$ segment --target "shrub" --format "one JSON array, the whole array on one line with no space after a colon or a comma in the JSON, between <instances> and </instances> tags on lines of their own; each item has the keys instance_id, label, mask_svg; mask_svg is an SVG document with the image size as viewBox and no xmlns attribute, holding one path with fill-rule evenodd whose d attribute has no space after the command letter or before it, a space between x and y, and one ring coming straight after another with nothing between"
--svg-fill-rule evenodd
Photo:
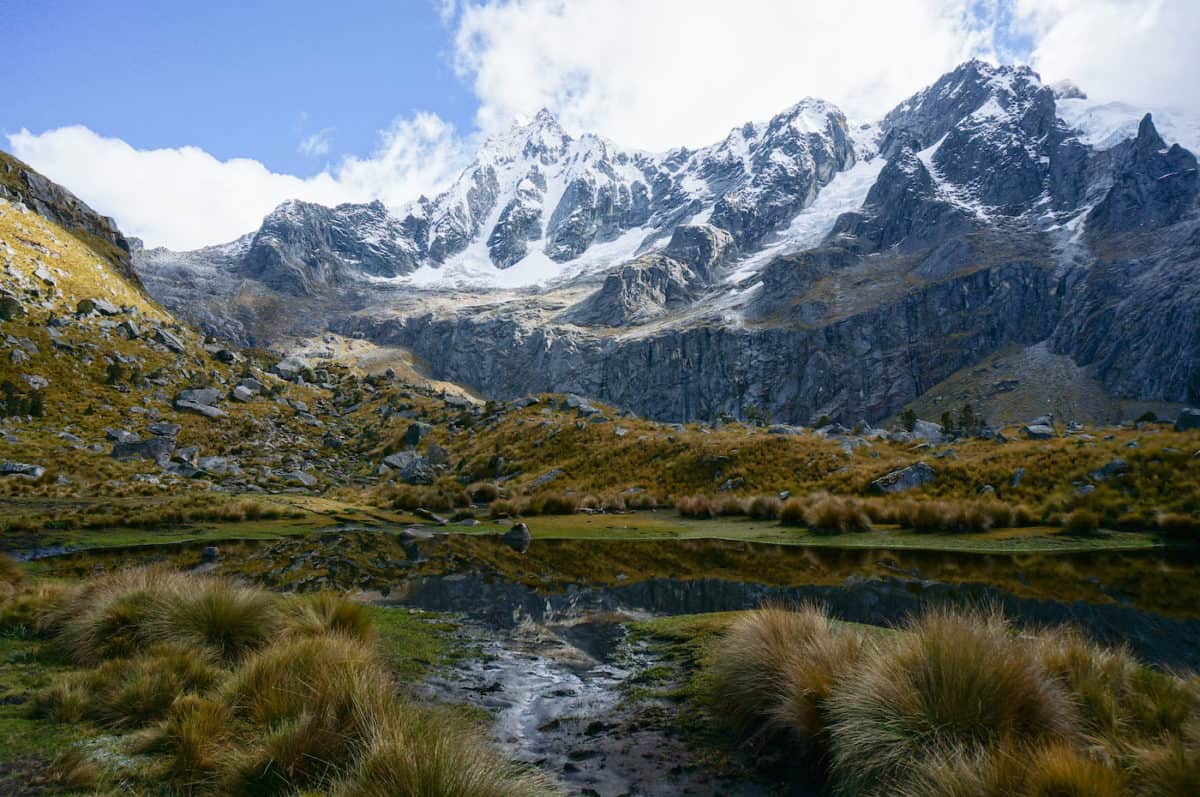
<instances>
[{"instance_id":1,"label":"shrub","mask_svg":"<svg viewBox=\"0 0 1200 797\"><path fill-rule=\"evenodd\" d=\"M780 512L783 505L782 501L776 497L772 496L757 496L750 501L747 513L753 518L757 520L774 520L779 518Z\"/></svg>"},{"instance_id":2,"label":"shrub","mask_svg":"<svg viewBox=\"0 0 1200 797\"><path fill-rule=\"evenodd\" d=\"M1091 534L1099 530L1101 520L1098 514L1088 509L1078 508L1069 513L1063 520L1063 526L1070 532L1076 534Z\"/></svg>"},{"instance_id":3,"label":"shrub","mask_svg":"<svg viewBox=\"0 0 1200 797\"><path fill-rule=\"evenodd\" d=\"M817 534L835 534L870 531L873 527L870 520L858 501L852 498L832 496L818 497L803 515L811 531Z\"/></svg>"},{"instance_id":4,"label":"shrub","mask_svg":"<svg viewBox=\"0 0 1200 797\"><path fill-rule=\"evenodd\" d=\"M853 677L839 681L829 700L833 771L850 793L871 793L905 781L914 761L919 761L931 750L960 750L972 756L1002 742L1032 745L1070 737L1076 716L1069 695L1045 670L1030 647L1013 640L1006 623L996 616L938 610L929 612L891 642L869 653Z\"/></svg>"},{"instance_id":5,"label":"shrub","mask_svg":"<svg viewBox=\"0 0 1200 797\"><path fill-rule=\"evenodd\" d=\"M807 504L799 498L789 498L781 507L779 515L780 524L790 526L802 526L807 523L806 516Z\"/></svg>"}]
</instances>

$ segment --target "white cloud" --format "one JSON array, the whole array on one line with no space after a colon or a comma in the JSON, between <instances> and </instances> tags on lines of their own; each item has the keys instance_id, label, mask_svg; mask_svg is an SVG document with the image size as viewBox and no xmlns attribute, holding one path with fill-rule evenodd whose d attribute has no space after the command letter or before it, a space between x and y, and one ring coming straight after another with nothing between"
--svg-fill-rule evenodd
<instances>
[{"instance_id":1,"label":"white cloud","mask_svg":"<svg viewBox=\"0 0 1200 797\"><path fill-rule=\"evenodd\" d=\"M975 23L970 0L854 0L807 2L792 0L654 0L511 0L503 3L472 4L461 8L456 39L456 67L473 85L481 104L477 121L484 131L505 127L516 114L528 115L544 105L558 112L568 129L593 130L626 145L658 150L682 144L697 146L717 140L743 121L766 118L808 95L835 101L854 118L872 119L971 55L989 51L990 34Z\"/></svg>"},{"instance_id":2,"label":"white cloud","mask_svg":"<svg viewBox=\"0 0 1200 797\"><path fill-rule=\"evenodd\" d=\"M1135 104L1174 106L1193 109L1200 105L1200 82L1194 78L1200 71L1200 4L1192 0L1016 0L1018 22L1035 41L1031 61L1046 80L1073 79L1094 99L1121 100Z\"/></svg>"},{"instance_id":3,"label":"white cloud","mask_svg":"<svg viewBox=\"0 0 1200 797\"><path fill-rule=\"evenodd\" d=\"M326 203L380 199L396 210L422 192L433 193L458 172L478 134L488 135L545 106L557 112L569 131L596 131L624 145L652 150L710 144L744 121L767 118L805 96L823 97L840 105L853 119L871 120L971 55L1005 60L1027 56L1048 81L1071 77L1095 98L1195 108L1200 102L1200 47L1200 3L1180 0L739 0L432 0L453 38L453 63L478 97L477 130L462 136L436 115L423 113L393 123L370 156L347 156L311 178L274 173L253 159L220 160L193 146L143 151L80 126L8 136L11 150L149 243L183 249L225 241L251 230L281 200L297 198ZM303 153L320 158L331 152L331 130L321 130L298 142Z\"/></svg>"},{"instance_id":4,"label":"white cloud","mask_svg":"<svg viewBox=\"0 0 1200 797\"><path fill-rule=\"evenodd\" d=\"M64 127L37 134L24 130L8 136L11 151L47 176L64 185L102 213L114 216L125 233L143 238L151 246L163 245L176 249L189 249L230 240L255 228L269 211L286 199L295 198L327 204L378 199L397 209L420 193L436 190L462 168L463 148L452 127L433 114L420 113L410 119L400 119L381 134L378 149L368 158L348 157L335 166L307 179L273 172L254 159L219 160L196 146L139 151L120 139L104 137L83 126Z\"/></svg>"},{"instance_id":5,"label":"white cloud","mask_svg":"<svg viewBox=\"0 0 1200 797\"><path fill-rule=\"evenodd\" d=\"M331 148L333 128L324 128L318 132L302 137L298 145L298 151L302 154L309 157L320 157L328 154Z\"/></svg>"}]
</instances>

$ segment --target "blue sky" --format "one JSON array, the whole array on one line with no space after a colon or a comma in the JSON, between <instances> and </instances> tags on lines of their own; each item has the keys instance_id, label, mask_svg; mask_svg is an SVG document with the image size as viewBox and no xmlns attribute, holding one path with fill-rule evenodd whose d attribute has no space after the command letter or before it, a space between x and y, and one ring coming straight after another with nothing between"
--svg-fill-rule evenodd
<instances>
[{"instance_id":1,"label":"blue sky","mask_svg":"<svg viewBox=\"0 0 1200 797\"><path fill-rule=\"evenodd\" d=\"M336 2L230 0L0 0L0 28L4 33L5 100L0 105L0 144L117 221L126 232L177 250L222 242L252 230L276 204L292 197L328 204L379 199L398 212L421 193L434 194L456 178L482 138L548 106L570 132L595 132L625 146L654 151L713 143L746 121L765 119L808 95L831 100L857 121L873 120L968 57L1031 63L1047 81L1073 77L1094 98L1190 108L1200 106L1200 4L1192 0L626 0L340 0Z\"/></svg>"},{"instance_id":2,"label":"blue sky","mask_svg":"<svg viewBox=\"0 0 1200 797\"><path fill-rule=\"evenodd\" d=\"M319 172L326 158L340 152L367 153L393 118L428 109L461 128L470 128L477 103L468 85L455 75L450 63L450 33L433 3L423 1L255 2L219 0L200 2L61 0L0 0L0 17L6 30L4 59L10 71L27 64L29 80L5 80L5 100L0 106L0 134L25 129L40 131L78 123L142 149L196 144L221 159L251 156L276 171L305 175ZM328 130L329 154L304 155L298 147L303 138Z\"/></svg>"}]
</instances>

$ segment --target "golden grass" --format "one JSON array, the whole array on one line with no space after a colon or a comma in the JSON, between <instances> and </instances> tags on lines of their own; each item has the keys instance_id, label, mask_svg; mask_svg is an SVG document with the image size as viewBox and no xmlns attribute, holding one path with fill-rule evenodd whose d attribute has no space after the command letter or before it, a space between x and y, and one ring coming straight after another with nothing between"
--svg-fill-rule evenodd
<instances>
[{"instance_id":1,"label":"golden grass","mask_svg":"<svg viewBox=\"0 0 1200 797\"><path fill-rule=\"evenodd\" d=\"M27 709L33 715L60 722L88 722L123 733L134 732L134 750L153 757L146 770L175 791L206 794L290 795L307 790L351 794L535 795L552 793L545 782L497 756L474 728L447 719L443 711L417 707L400 698L396 682L376 644L376 632L365 609L330 594L285 598L229 581L154 569L107 574L41 605L38 619L52 641L86 667L33 696Z\"/></svg>"},{"instance_id":2,"label":"golden grass","mask_svg":"<svg viewBox=\"0 0 1200 797\"><path fill-rule=\"evenodd\" d=\"M705 663L711 711L740 735L809 755L808 767L829 763L830 786L835 794L957 797L1171 795L1195 794L1200 781L1200 683L1196 678L1157 672L1141 664L1125 650L1102 648L1071 629L1055 629L1021 637L996 613L932 609L895 634L867 637L831 622L823 612L808 605L794 612L776 607L741 614L710 647Z\"/></svg>"},{"instance_id":3,"label":"golden grass","mask_svg":"<svg viewBox=\"0 0 1200 797\"><path fill-rule=\"evenodd\" d=\"M1013 642L1010 627L998 616L937 610L922 616L890 645L871 652L853 678L842 680L829 702L833 770L838 781L849 793L869 793L902 783L922 756L932 749L961 749L970 753L1011 741L1032 744L1071 737L1077 722L1073 704L1067 690L1048 677L1043 666L1028 646Z\"/></svg>"}]
</instances>

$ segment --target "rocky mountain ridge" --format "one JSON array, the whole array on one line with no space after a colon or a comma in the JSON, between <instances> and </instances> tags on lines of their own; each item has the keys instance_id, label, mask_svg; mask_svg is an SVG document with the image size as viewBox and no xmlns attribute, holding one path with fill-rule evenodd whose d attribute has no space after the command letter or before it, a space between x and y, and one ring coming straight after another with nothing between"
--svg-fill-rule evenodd
<instances>
[{"instance_id":1,"label":"rocky mountain ridge","mask_svg":"<svg viewBox=\"0 0 1200 797\"><path fill-rule=\"evenodd\" d=\"M886 417L946 378L1005 346L1047 344L1054 355L1066 355L1118 397L1150 401L1200 401L1200 304L1195 277L1200 265L1196 156L1177 142L1168 145L1147 113L1132 137L1102 148L1098 131L1071 126L1057 106L1081 102L1079 90L1045 85L1031 69L970 61L906 100L875 125L851 126L834 106L808 99L763 124L747 124L713 147L654 155L626 152L595 136L569 137L548 112L488 143L451 189L434 200L419 199L402 218L377 205L324 208L289 202L271 214L258 232L233 244L192 253L139 252L138 264L150 289L177 312L221 334L265 344L326 328L412 349L436 377L469 384L485 395L506 399L532 391L568 391L597 397L665 421L763 413L783 422L806 423L824 414L847 422ZM307 329L282 329L259 308L284 295L313 310ZM211 275L200 293L178 287L198 272Z\"/></svg>"}]
</instances>

